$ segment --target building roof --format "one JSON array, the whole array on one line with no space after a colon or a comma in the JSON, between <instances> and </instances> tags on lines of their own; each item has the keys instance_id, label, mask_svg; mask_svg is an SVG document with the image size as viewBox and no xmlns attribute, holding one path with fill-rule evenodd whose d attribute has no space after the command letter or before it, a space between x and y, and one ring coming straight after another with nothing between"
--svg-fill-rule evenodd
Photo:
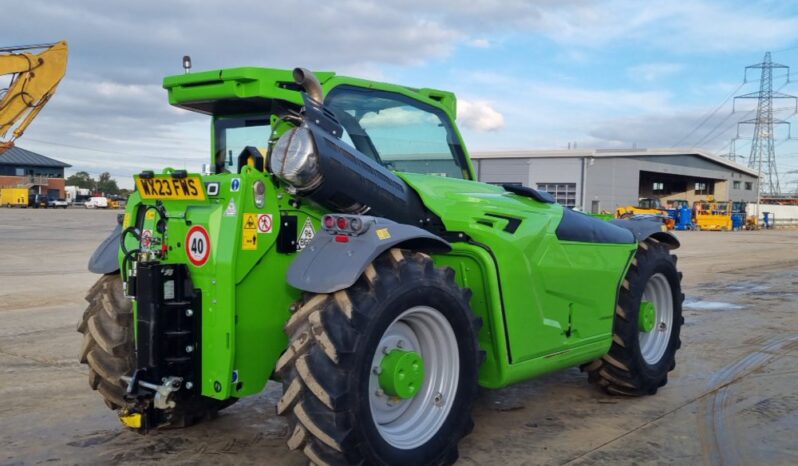
<instances>
[{"instance_id":1,"label":"building roof","mask_svg":"<svg viewBox=\"0 0 798 466\"><path fill-rule=\"evenodd\" d=\"M629 149L560 149L497 151L479 151L470 153L473 159L541 158L572 158L593 157L597 158L655 156L693 155L727 167L756 177L758 173L757 171L727 159L721 158L701 149L691 148L633 148Z\"/></svg>"},{"instance_id":2,"label":"building roof","mask_svg":"<svg viewBox=\"0 0 798 466\"><path fill-rule=\"evenodd\" d=\"M4 152L0 153L0 165L29 166L56 167L60 168L71 167L71 165L63 162L58 161L40 154L15 146Z\"/></svg>"}]
</instances>

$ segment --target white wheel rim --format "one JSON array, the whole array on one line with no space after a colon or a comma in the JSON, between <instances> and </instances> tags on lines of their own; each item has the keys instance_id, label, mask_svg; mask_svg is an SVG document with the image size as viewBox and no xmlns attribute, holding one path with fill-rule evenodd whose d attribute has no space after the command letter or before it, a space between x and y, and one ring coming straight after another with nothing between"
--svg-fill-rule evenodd
<instances>
[{"instance_id":1,"label":"white wheel rim","mask_svg":"<svg viewBox=\"0 0 798 466\"><path fill-rule=\"evenodd\" d=\"M436 309L426 306L416 306L405 311L390 324L384 333L373 357L369 381L369 401L372 418L382 438L395 448L409 450L423 445L437 433L446 419L453 404L459 382L459 353L455 333L445 316ZM409 400L391 397L381 391L377 371L385 354L395 349L416 352L423 358L425 371L424 382L420 391Z\"/></svg>"},{"instance_id":2,"label":"white wheel rim","mask_svg":"<svg viewBox=\"0 0 798 466\"><path fill-rule=\"evenodd\" d=\"M655 326L650 332L639 332L639 342L641 354L646 362L651 365L657 364L666 352L672 331L673 319L673 297L670 285L666 277L662 273L658 273L649 278L641 300L651 302L655 308Z\"/></svg>"}]
</instances>

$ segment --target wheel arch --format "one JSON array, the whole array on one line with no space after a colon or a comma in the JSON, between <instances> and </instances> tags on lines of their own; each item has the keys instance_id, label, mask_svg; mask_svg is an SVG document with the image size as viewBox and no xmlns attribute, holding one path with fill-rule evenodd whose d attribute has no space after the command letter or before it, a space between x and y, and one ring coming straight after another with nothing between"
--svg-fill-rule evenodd
<instances>
[{"instance_id":1,"label":"wheel arch","mask_svg":"<svg viewBox=\"0 0 798 466\"><path fill-rule=\"evenodd\" d=\"M313 293L331 293L348 288L353 285L369 265L380 255L392 248L401 248L424 252L447 252L451 250L450 244L440 237L418 227L394 222L383 218L362 216L362 220L366 228L359 236L345 236L346 240L338 241L340 236L325 230L319 231L311 242L297 257L290 266L286 276L288 284L300 290Z\"/></svg>"},{"instance_id":2,"label":"wheel arch","mask_svg":"<svg viewBox=\"0 0 798 466\"><path fill-rule=\"evenodd\" d=\"M676 249L680 247L680 243L677 237L673 233L669 232L663 232L659 231L661 232L656 232L648 236L648 238L651 238L665 244L670 250Z\"/></svg>"},{"instance_id":3,"label":"wheel arch","mask_svg":"<svg viewBox=\"0 0 798 466\"><path fill-rule=\"evenodd\" d=\"M108 237L100 243L90 258L88 264L89 271L96 274L111 274L119 271L119 250L122 232L122 225L120 220Z\"/></svg>"},{"instance_id":4,"label":"wheel arch","mask_svg":"<svg viewBox=\"0 0 798 466\"><path fill-rule=\"evenodd\" d=\"M680 247L680 242L674 234L668 231L663 231L664 226L661 222L644 218L629 218L625 219L616 219L609 222L613 224L626 229L632 232L635 238L639 243L651 238L664 244L671 250L676 249Z\"/></svg>"}]
</instances>

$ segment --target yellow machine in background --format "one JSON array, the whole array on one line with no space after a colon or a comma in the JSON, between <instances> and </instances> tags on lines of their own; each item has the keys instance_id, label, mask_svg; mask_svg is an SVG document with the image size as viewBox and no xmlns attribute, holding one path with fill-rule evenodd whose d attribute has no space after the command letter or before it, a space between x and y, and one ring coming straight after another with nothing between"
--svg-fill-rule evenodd
<instances>
[{"instance_id":1,"label":"yellow machine in background","mask_svg":"<svg viewBox=\"0 0 798 466\"><path fill-rule=\"evenodd\" d=\"M19 138L55 92L57 87L65 73L67 64L68 46L64 40L53 44L40 44L24 46L0 48L0 75L11 75L11 81L4 93L0 89L0 154L14 145L14 140ZM29 53L24 51L45 49L38 53ZM10 131L10 138L5 137Z\"/></svg>"},{"instance_id":2,"label":"yellow machine in background","mask_svg":"<svg viewBox=\"0 0 798 466\"><path fill-rule=\"evenodd\" d=\"M701 230L720 231L732 231L732 220L731 203L725 201L717 202L710 200L708 201L696 201L693 206L695 228Z\"/></svg>"},{"instance_id":3,"label":"yellow machine in background","mask_svg":"<svg viewBox=\"0 0 798 466\"><path fill-rule=\"evenodd\" d=\"M617 208L615 216L618 218L625 218L634 215L667 215L667 211L663 209L659 200L655 198L640 198L637 206L624 206Z\"/></svg>"},{"instance_id":4,"label":"yellow machine in background","mask_svg":"<svg viewBox=\"0 0 798 466\"><path fill-rule=\"evenodd\" d=\"M2 188L0 191L0 206L7 207L27 207L29 203L29 192L28 188Z\"/></svg>"}]
</instances>

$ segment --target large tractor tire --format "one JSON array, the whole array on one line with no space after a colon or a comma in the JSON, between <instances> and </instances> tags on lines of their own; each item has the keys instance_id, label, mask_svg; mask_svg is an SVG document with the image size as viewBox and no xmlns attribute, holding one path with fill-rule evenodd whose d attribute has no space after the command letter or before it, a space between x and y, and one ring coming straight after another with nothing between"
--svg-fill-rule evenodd
<instances>
[{"instance_id":1,"label":"large tractor tire","mask_svg":"<svg viewBox=\"0 0 798 466\"><path fill-rule=\"evenodd\" d=\"M135 349L132 305L130 300L124 296L121 277L117 274L102 276L89 291L86 298L89 304L76 330L84 335L79 357L81 363L89 365L89 385L101 395L106 405L113 410L121 410L130 406L125 399L126 385L119 377L132 375L135 365ZM218 411L234 403L237 399L233 398L223 401L202 397L189 403L184 403L167 414L168 423L162 427L187 427L206 418L214 417Z\"/></svg>"},{"instance_id":2,"label":"large tractor tire","mask_svg":"<svg viewBox=\"0 0 798 466\"><path fill-rule=\"evenodd\" d=\"M650 238L639 244L635 257L621 286L613 324L613 340L609 353L597 360L582 367L588 373L590 382L597 384L610 394L632 396L651 395L667 383L668 373L675 368L675 353L681 347L680 330L683 323L682 304L684 297L681 290L681 274L676 267L677 257L671 254L666 245Z\"/></svg>"},{"instance_id":3,"label":"large tractor tire","mask_svg":"<svg viewBox=\"0 0 798 466\"><path fill-rule=\"evenodd\" d=\"M288 417L291 429L288 445L291 450L301 450L313 464L426 465L451 464L458 458L458 442L473 429L471 411L477 392L478 369L483 357L476 339L482 322L469 308L470 291L457 287L452 269L434 267L430 256L393 248L376 259L352 287L330 294L308 294L292 308L294 313L284 328L290 338L290 346L277 363L277 370L283 381L283 395L277 406L277 414Z\"/></svg>"}]
</instances>

